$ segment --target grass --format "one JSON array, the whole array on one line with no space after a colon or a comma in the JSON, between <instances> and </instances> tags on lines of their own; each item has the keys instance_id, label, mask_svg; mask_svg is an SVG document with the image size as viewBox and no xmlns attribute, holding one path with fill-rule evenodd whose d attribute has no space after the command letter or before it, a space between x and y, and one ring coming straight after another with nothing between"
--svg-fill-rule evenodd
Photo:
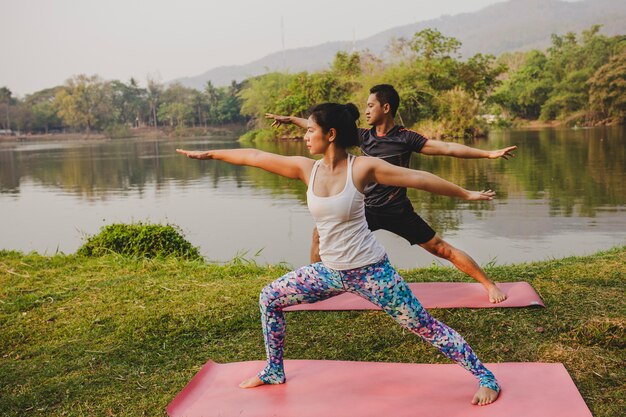
<instances>
[{"instance_id":1,"label":"grass","mask_svg":"<svg viewBox=\"0 0 626 417\"><path fill-rule=\"evenodd\" d=\"M261 266L240 261L229 265L211 265L201 261L128 259L115 255L95 259L61 255L51 257L0 250L0 416L165 416L165 407L209 358L221 362L265 359L257 302L260 288L288 270L281 266ZM524 361L563 362L595 417L618 416L626 407L626 300L626 246L590 256L519 265L491 267L487 271L497 281L526 280L536 288L547 305L547 309L433 309L431 314L460 331L485 362ZM286 358L438 363L448 363L442 355L398 326L381 312L341 312L319 313L289 313ZM407 281L455 281L467 279L452 269L434 267L402 272Z\"/></svg>"}]
</instances>

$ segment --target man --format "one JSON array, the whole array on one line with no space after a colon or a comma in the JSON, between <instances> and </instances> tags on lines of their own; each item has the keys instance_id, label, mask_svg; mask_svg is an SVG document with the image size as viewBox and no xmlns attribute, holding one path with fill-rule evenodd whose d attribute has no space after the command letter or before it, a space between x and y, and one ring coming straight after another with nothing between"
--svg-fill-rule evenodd
<instances>
[{"instance_id":1,"label":"man","mask_svg":"<svg viewBox=\"0 0 626 417\"><path fill-rule=\"evenodd\" d=\"M461 158L484 158L493 159L514 157L512 153L517 147L513 146L498 150L490 151L480 150L459 144L427 139L418 133L395 124L394 120L400 101L399 95L392 85L382 84L371 88L367 103L366 119L371 129L359 129L361 151L365 155L381 158L395 165L408 167L413 152L429 155L443 155ZM403 237L412 245L418 245L433 254L449 261L459 270L469 275L484 286L487 291L490 302L499 303L507 298L504 294L469 255L446 242L415 212L406 194L406 188L394 187L371 183L365 190L365 206L366 217L370 230L384 229ZM293 124L306 129L307 119L288 116L280 116L268 113L265 117L274 120L272 125ZM319 261L319 241L316 229L314 230L310 261L315 262Z\"/></svg>"}]
</instances>

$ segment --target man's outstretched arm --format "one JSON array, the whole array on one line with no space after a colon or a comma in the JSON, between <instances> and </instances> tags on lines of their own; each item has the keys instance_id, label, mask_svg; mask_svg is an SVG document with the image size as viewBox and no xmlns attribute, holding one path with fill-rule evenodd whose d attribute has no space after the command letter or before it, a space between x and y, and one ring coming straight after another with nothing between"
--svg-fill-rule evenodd
<instances>
[{"instance_id":1,"label":"man's outstretched arm","mask_svg":"<svg viewBox=\"0 0 626 417\"><path fill-rule=\"evenodd\" d=\"M429 139L424 145L420 151L420 153L427 155L438 155L451 156L459 158L473 159L482 158L495 159L499 158L508 159L515 156L512 152L517 149L517 146L511 146L506 148L490 151L477 149L460 144Z\"/></svg>"}]
</instances>

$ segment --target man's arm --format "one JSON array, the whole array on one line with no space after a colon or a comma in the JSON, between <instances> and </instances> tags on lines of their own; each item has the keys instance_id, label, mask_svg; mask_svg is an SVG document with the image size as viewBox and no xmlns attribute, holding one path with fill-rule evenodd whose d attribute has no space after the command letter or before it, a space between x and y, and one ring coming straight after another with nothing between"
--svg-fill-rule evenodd
<instances>
[{"instance_id":1,"label":"man's arm","mask_svg":"<svg viewBox=\"0 0 626 417\"><path fill-rule=\"evenodd\" d=\"M295 117L296 116L282 116L269 113L265 114L266 119L272 119L273 121L271 126L278 126L282 124L293 124L301 128L306 129L307 127L307 119Z\"/></svg>"},{"instance_id":2,"label":"man's arm","mask_svg":"<svg viewBox=\"0 0 626 417\"><path fill-rule=\"evenodd\" d=\"M512 152L517 149L517 146L512 146L497 150L490 151L473 148L456 143L452 143L429 139L424 145L421 150L420 153L427 155L439 155L450 156L460 158L472 159L481 158L495 159L500 158L507 159L515 156Z\"/></svg>"}]
</instances>

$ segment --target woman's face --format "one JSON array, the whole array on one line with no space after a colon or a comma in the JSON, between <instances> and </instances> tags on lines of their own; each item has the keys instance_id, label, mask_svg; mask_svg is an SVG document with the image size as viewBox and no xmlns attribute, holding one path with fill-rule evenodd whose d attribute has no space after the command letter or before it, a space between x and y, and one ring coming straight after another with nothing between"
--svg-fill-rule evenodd
<instances>
[{"instance_id":1,"label":"woman's face","mask_svg":"<svg viewBox=\"0 0 626 417\"><path fill-rule=\"evenodd\" d=\"M311 154L323 154L331 143L329 139L334 132L334 128L325 134L323 131L321 126L317 124L313 118L309 117L307 121L307 129L306 133L304 137L307 148L309 149Z\"/></svg>"}]
</instances>

